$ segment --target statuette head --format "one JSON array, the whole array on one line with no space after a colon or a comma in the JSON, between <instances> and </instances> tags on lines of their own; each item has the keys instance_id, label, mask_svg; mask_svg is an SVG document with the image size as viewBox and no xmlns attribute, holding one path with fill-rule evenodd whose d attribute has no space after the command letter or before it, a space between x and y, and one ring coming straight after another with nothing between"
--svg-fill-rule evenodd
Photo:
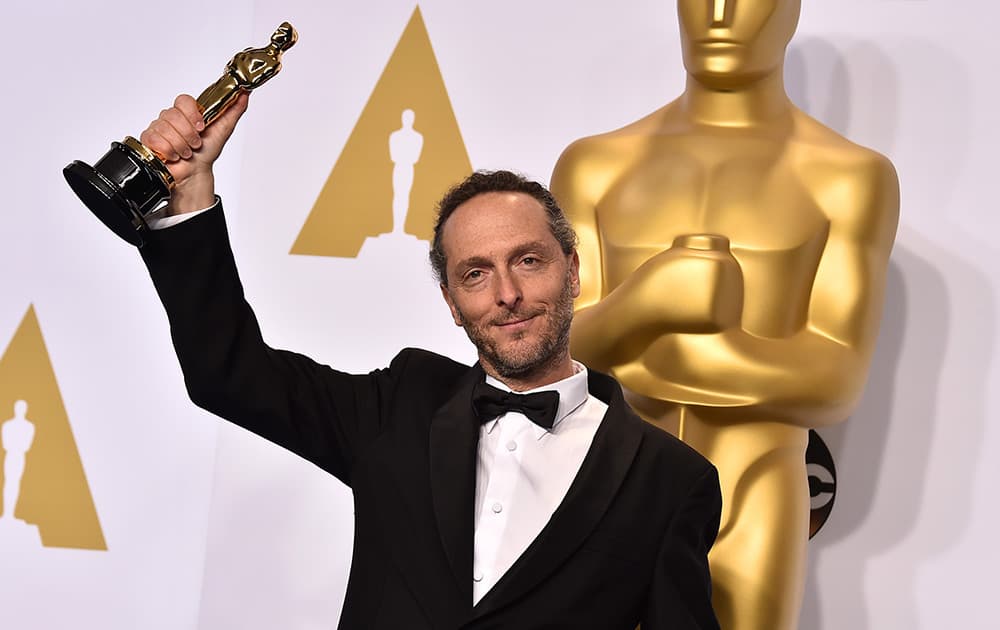
<instances>
[{"instance_id":1,"label":"statuette head","mask_svg":"<svg viewBox=\"0 0 1000 630\"><path fill-rule=\"evenodd\" d=\"M780 69L783 65L785 50L797 26L801 4L800 0L677 0L684 63L689 75L710 88L729 89L744 86Z\"/></svg>"},{"instance_id":2,"label":"statuette head","mask_svg":"<svg viewBox=\"0 0 1000 630\"><path fill-rule=\"evenodd\" d=\"M297 40L297 33L290 23L284 21L275 31L271 37L271 44L282 51L286 50L294 45Z\"/></svg>"}]
</instances>

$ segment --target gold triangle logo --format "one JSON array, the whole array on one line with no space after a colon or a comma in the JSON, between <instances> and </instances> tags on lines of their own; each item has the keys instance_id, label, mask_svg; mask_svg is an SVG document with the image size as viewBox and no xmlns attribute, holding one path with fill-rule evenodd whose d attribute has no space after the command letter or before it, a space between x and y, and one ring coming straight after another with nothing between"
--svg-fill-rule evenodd
<instances>
[{"instance_id":1,"label":"gold triangle logo","mask_svg":"<svg viewBox=\"0 0 1000 630\"><path fill-rule=\"evenodd\" d=\"M0 482L3 497L0 506L0 549L15 547L37 546L103 550L107 548L67 415L33 306L31 305L0 360L0 456L3 460Z\"/></svg>"},{"instance_id":2,"label":"gold triangle logo","mask_svg":"<svg viewBox=\"0 0 1000 630\"><path fill-rule=\"evenodd\" d=\"M291 250L290 254L341 257L356 257L366 238L391 233L406 233L423 240L430 240L433 233L435 204L447 188L469 175L472 168L421 13L417 6L409 21Z\"/></svg>"}]
</instances>

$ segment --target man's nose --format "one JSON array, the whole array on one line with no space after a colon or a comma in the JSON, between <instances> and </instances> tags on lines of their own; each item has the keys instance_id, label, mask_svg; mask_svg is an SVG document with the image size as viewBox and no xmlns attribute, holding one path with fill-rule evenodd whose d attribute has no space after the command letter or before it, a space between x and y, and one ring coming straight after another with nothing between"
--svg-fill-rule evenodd
<instances>
[{"instance_id":1,"label":"man's nose","mask_svg":"<svg viewBox=\"0 0 1000 630\"><path fill-rule=\"evenodd\" d=\"M732 5L735 0L710 0L712 10L711 15L711 21L710 26L713 28L727 27L731 19Z\"/></svg>"},{"instance_id":2,"label":"man's nose","mask_svg":"<svg viewBox=\"0 0 1000 630\"><path fill-rule=\"evenodd\" d=\"M495 285L497 305L509 308L514 308L522 298L522 294L521 289L516 277L511 273L507 271L502 271L496 275L496 285Z\"/></svg>"}]
</instances>

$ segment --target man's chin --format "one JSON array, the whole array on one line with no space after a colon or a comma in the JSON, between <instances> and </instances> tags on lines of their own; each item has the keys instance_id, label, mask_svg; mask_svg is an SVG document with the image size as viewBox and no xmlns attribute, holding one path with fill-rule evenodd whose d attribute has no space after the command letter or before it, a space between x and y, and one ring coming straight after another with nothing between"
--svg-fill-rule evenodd
<instances>
[{"instance_id":1,"label":"man's chin","mask_svg":"<svg viewBox=\"0 0 1000 630\"><path fill-rule=\"evenodd\" d=\"M530 374L537 369L542 362L537 352L494 352L486 355L488 361L501 376L515 378L523 377Z\"/></svg>"}]
</instances>

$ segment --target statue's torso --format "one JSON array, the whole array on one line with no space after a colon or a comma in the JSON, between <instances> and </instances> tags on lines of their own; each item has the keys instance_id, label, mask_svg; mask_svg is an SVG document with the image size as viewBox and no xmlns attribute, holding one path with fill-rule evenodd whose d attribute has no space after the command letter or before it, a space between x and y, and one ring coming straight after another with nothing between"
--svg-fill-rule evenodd
<instances>
[{"instance_id":1,"label":"statue's torso","mask_svg":"<svg viewBox=\"0 0 1000 630\"><path fill-rule=\"evenodd\" d=\"M662 136L643 139L644 156L621 171L595 207L602 247L605 295L617 286L646 260L669 247L676 235L713 232L727 237L744 276L743 328L760 336L781 337L792 334L805 323L810 290L827 235L828 219L814 201L814 196L796 170L795 149L767 140L688 136Z\"/></svg>"},{"instance_id":2,"label":"statue's torso","mask_svg":"<svg viewBox=\"0 0 1000 630\"><path fill-rule=\"evenodd\" d=\"M606 296L646 261L670 247L675 237L685 234L712 233L726 236L742 272L744 285L742 330L760 337L789 338L807 325L810 297L831 228L829 200L835 200L840 186L851 188L849 164L864 151L823 128L821 142L816 142L814 120L804 137L795 133L771 136L744 129L672 132L642 124L588 140L589 163L603 173L602 185L593 202L601 248L602 294ZM781 445L804 449L805 432L776 418L747 417L737 401L726 401L721 391L718 404L688 405L682 370L676 369L678 357L697 361L697 344L711 352L711 337L668 333L651 343L640 358L613 372L628 390L631 378L662 379L661 392L677 391L678 397L647 398L631 393L631 403L645 418L677 434L682 410L686 417L684 439L708 455L719 449L733 455L732 441L741 444L748 462ZM662 299L672 299L666 287Z\"/></svg>"},{"instance_id":3,"label":"statue's torso","mask_svg":"<svg viewBox=\"0 0 1000 630\"><path fill-rule=\"evenodd\" d=\"M282 68L275 50L268 48L263 49L247 49L236 54L227 66L228 73L245 89L252 89L258 87L276 74Z\"/></svg>"}]
</instances>

